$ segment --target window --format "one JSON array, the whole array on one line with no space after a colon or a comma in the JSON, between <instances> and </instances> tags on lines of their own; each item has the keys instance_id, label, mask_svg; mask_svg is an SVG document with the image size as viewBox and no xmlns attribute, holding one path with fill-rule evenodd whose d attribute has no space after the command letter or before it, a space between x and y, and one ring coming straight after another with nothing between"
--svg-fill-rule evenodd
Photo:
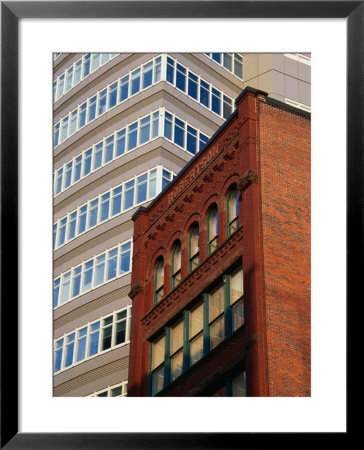
<instances>
[{"instance_id":1,"label":"window","mask_svg":"<svg viewBox=\"0 0 364 450\"><path fill-rule=\"evenodd\" d=\"M199 264L199 227L197 223L194 223L191 227L189 237L189 272L193 271Z\"/></svg>"},{"instance_id":2,"label":"window","mask_svg":"<svg viewBox=\"0 0 364 450\"><path fill-rule=\"evenodd\" d=\"M246 371L244 370L239 373L225 377L223 385L219 387L216 391L211 394L211 396L226 397L247 397L246 380Z\"/></svg>"},{"instance_id":3,"label":"window","mask_svg":"<svg viewBox=\"0 0 364 450\"><path fill-rule=\"evenodd\" d=\"M161 301L164 295L164 262L163 258L159 258L157 261L155 269L154 284L154 304L155 304Z\"/></svg>"},{"instance_id":4,"label":"window","mask_svg":"<svg viewBox=\"0 0 364 450\"><path fill-rule=\"evenodd\" d=\"M238 228L239 224L239 194L237 190L236 186L230 190L228 194L227 201L227 235L229 236Z\"/></svg>"},{"instance_id":5,"label":"window","mask_svg":"<svg viewBox=\"0 0 364 450\"><path fill-rule=\"evenodd\" d=\"M185 309L174 324L163 329L163 335L151 343L151 365L150 369L152 393L154 395L215 348L240 327L244 325L243 300L243 275L241 266L234 266L219 279L218 283L212 286L190 307ZM235 395L243 395L244 387L244 380L239 378L234 381L236 390ZM232 388L230 382L229 393Z\"/></svg>"},{"instance_id":6,"label":"window","mask_svg":"<svg viewBox=\"0 0 364 450\"><path fill-rule=\"evenodd\" d=\"M205 53L207 56L233 74L237 77L242 80L243 78L243 58L237 53Z\"/></svg>"},{"instance_id":7,"label":"window","mask_svg":"<svg viewBox=\"0 0 364 450\"><path fill-rule=\"evenodd\" d=\"M120 384L114 385L105 389L93 393L93 394L89 395L89 397L126 397L127 395L127 389L128 383L127 381Z\"/></svg>"},{"instance_id":8,"label":"window","mask_svg":"<svg viewBox=\"0 0 364 450\"><path fill-rule=\"evenodd\" d=\"M85 360L122 345L129 341L129 335L131 312L131 307L129 306L121 310L116 311L71 332L61 337L55 341L54 348L54 372L56 373L66 369ZM120 396L120 390L115 389L112 396Z\"/></svg>"},{"instance_id":9,"label":"window","mask_svg":"<svg viewBox=\"0 0 364 450\"><path fill-rule=\"evenodd\" d=\"M76 297L81 294L96 288L102 284L112 280L125 274L130 272L131 268L131 241L127 241L94 257L63 274L54 280L54 286L53 290L54 294L54 308Z\"/></svg>"},{"instance_id":10,"label":"window","mask_svg":"<svg viewBox=\"0 0 364 450\"><path fill-rule=\"evenodd\" d=\"M151 370L152 388L152 395L156 394L163 389L164 383L164 371L165 349L165 336L161 336L157 341L152 344Z\"/></svg>"},{"instance_id":11,"label":"window","mask_svg":"<svg viewBox=\"0 0 364 450\"><path fill-rule=\"evenodd\" d=\"M207 228L207 253L208 255L212 253L218 246L218 210L216 205L211 206L208 211Z\"/></svg>"},{"instance_id":12,"label":"window","mask_svg":"<svg viewBox=\"0 0 364 450\"><path fill-rule=\"evenodd\" d=\"M180 284L181 280L181 246L180 241L178 241L173 245L172 254L172 260L171 269L172 273L171 282L171 287L172 289L176 287Z\"/></svg>"}]
</instances>

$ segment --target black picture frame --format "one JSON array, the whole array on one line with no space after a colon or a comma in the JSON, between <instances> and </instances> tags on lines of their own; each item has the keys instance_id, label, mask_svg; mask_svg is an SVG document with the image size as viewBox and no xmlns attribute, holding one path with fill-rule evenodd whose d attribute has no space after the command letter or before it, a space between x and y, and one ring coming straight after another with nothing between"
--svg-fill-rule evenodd
<instances>
[{"instance_id":1,"label":"black picture frame","mask_svg":"<svg viewBox=\"0 0 364 450\"><path fill-rule=\"evenodd\" d=\"M362 256L363 242L363 173L364 73L364 1L167 1L105 1L81 2L21 1L1 2L1 448L18 449L92 449L193 448L264 448L279 443L280 447L292 448L299 440L304 446L312 437L309 433L298 436L294 434L286 434L284 441L279 433L272 434L240 433L41 433L18 433L18 329L14 330L14 320L11 321L11 339L9 339L9 317L18 317L17 287L19 282L17 272L8 268L18 266L18 80L18 21L23 18L201 18L346 18L347 22L347 234L347 301L356 293L356 282L362 278L363 268ZM349 436L349 421L347 433L335 433L336 444L345 445ZM327 435L315 434L314 443L327 442ZM332 189L342 189L342 179Z\"/></svg>"}]
</instances>

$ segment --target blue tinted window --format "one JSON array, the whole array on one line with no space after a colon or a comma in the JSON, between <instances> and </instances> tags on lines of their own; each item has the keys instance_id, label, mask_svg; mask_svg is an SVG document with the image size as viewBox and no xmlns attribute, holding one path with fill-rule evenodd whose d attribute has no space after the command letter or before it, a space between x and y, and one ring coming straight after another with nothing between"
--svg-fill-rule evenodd
<instances>
[{"instance_id":1,"label":"blue tinted window","mask_svg":"<svg viewBox=\"0 0 364 450\"><path fill-rule=\"evenodd\" d=\"M91 289L92 280L93 270L93 260L89 261L85 264L84 276L83 283L83 292L87 291Z\"/></svg>"},{"instance_id":2,"label":"blue tinted window","mask_svg":"<svg viewBox=\"0 0 364 450\"><path fill-rule=\"evenodd\" d=\"M89 347L88 356L91 356L97 353L98 353L99 338L99 334L100 322L91 325L91 330L89 342Z\"/></svg>"},{"instance_id":3,"label":"blue tinted window","mask_svg":"<svg viewBox=\"0 0 364 450\"><path fill-rule=\"evenodd\" d=\"M78 111L76 110L71 113L70 134L70 135L74 134L76 130L77 127L77 123Z\"/></svg>"},{"instance_id":4,"label":"blue tinted window","mask_svg":"<svg viewBox=\"0 0 364 450\"><path fill-rule=\"evenodd\" d=\"M182 66L178 64L177 63L176 82L176 87L184 92L185 92L186 88L186 69Z\"/></svg>"},{"instance_id":5,"label":"blue tinted window","mask_svg":"<svg viewBox=\"0 0 364 450\"><path fill-rule=\"evenodd\" d=\"M103 143L101 142L95 146L94 153L94 162L93 167L94 169L98 169L102 164L102 159Z\"/></svg>"},{"instance_id":6,"label":"blue tinted window","mask_svg":"<svg viewBox=\"0 0 364 450\"><path fill-rule=\"evenodd\" d=\"M62 141L66 139L68 135L68 124L69 120L68 115L67 117L63 119L62 123L62 127L61 140Z\"/></svg>"},{"instance_id":7,"label":"blue tinted window","mask_svg":"<svg viewBox=\"0 0 364 450\"><path fill-rule=\"evenodd\" d=\"M150 139L150 116L147 117L141 120L140 125L140 144L142 144L146 142Z\"/></svg>"},{"instance_id":8,"label":"blue tinted window","mask_svg":"<svg viewBox=\"0 0 364 450\"><path fill-rule=\"evenodd\" d=\"M63 352L63 339L61 339L56 342L56 348L54 362L54 371L56 372L60 370L61 368Z\"/></svg>"},{"instance_id":9,"label":"blue tinted window","mask_svg":"<svg viewBox=\"0 0 364 450\"><path fill-rule=\"evenodd\" d=\"M134 180L131 180L125 184L124 203L124 209L127 209L133 206L134 202Z\"/></svg>"},{"instance_id":10,"label":"blue tinted window","mask_svg":"<svg viewBox=\"0 0 364 450\"><path fill-rule=\"evenodd\" d=\"M153 66L153 62L151 62L149 63L144 65L143 68L143 89L151 85L152 83L152 77L153 71L152 73Z\"/></svg>"},{"instance_id":11,"label":"blue tinted window","mask_svg":"<svg viewBox=\"0 0 364 450\"><path fill-rule=\"evenodd\" d=\"M90 72L90 54L88 54L85 56L84 63L83 77L86 77Z\"/></svg>"},{"instance_id":12,"label":"blue tinted window","mask_svg":"<svg viewBox=\"0 0 364 450\"><path fill-rule=\"evenodd\" d=\"M161 57L159 57L155 60L154 77L154 81L155 83L159 81L160 81L161 77Z\"/></svg>"},{"instance_id":13,"label":"blue tinted window","mask_svg":"<svg viewBox=\"0 0 364 450\"><path fill-rule=\"evenodd\" d=\"M209 85L202 80L200 82L200 103L207 107L209 107Z\"/></svg>"},{"instance_id":14,"label":"blue tinted window","mask_svg":"<svg viewBox=\"0 0 364 450\"><path fill-rule=\"evenodd\" d=\"M81 175L81 169L82 159L82 155L81 155L77 157L75 161L74 174L74 182L78 181L80 179Z\"/></svg>"},{"instance_id":15,"label":"blue tinted window","mask_svg":"<svg viewBox=\"0 0 364 450\"><path fill-rule=\"evenodd\" d=\"M211 104L212 112L213 110L216 114L221 115L221 93L215 89L213 87L212 89L212 106Z\"/></svg>"},{"instance_id":16,"label":"blue tinted window","mask_svg":"<svg viewBox=\"0 0 364 450\"><path fill-rule=\"evenodd\" d=\"M120 259L121 257L120 268L120 273L122 274L129 271L130 269L130 252L131 246L130 242L121 246L121 252Z\"/></svg>"},{"instance_id":17,"label":"blue tinted window","mask_svg":"<svg viewBox=\"0 0 364 450\"><path fill-rule=\"evenodd\" d=\"M98 198L90 202L89 221L89 229L97 224L98 210L98 206L99 200Z\"/></svg>"},{"instance_id":18,"label":"blue tinted window","mask_svg":"<svg viewBox=\"0 0 364 450\"><path fill-rule=\"evenodd\" d=\"M86 227L87 209L87 205L84 205L84 206L80 208L79 219L78 230L78 234L82 233L85 231Z\"/></svg>"},{"instance_id":19,"label":"blue tinted window","mask_svg":"<svg viewBox=\"0 0 364 450\"><path fill-rule=\"evenodd\" d=\"M100 115L104 113L106 109L107 93L107 89L104 89L99 95L99 102L98 115Z\"/></svg>"},{"instance_id":20,"label":"blue tinted window","mask_svg":"<svg viewBox=\"0 0 364 450\"><path fill-rule=\"evenodd\" d=\"M128 152L137 146L137 123L135 123L129 126L128 137Z\"/></svg>"},{"instance_id":21,"label":"blue tinted window","mask_svg":"<svg viewBox=\"0 0 364 450\"><path fill-rule=\"evenodd\" d=\"M163 170L162 183L162 189L163 189L168 185L170 180L171 180L171 173L165 170Z\"/></svg>"},{"instance_id":22,"label":"blue tinted window","mask_svg":"<svg viewBox=\"0 0 364 450\"><path fill-rule=\"evenodd\" d=\"M91 165L92 149L90 149L85 152L84 165L83 170L83 174L84 176L89 174L91 170Z\"/></svg>"},{"instance_id":23,"label":"blue tinted window","mask_svg":"<svg viewBox=\"0 0 364 450\"><path fill-rule=\"evenodd\" d=\"M79 121L79 128L81 128L85 125L86 121L86 113L87 103L83 103L80 108Z\"/></svg>"},{"instance_id":24,"label":"blue tinted window","mask_svg":"<svg viewBox=\"0 0 364 450\"><path fill-rule=\"evenodd\" d=\"M127 76L121 79L120 96L120 101L122 101L128 98L129 82L129 77L127 74Z\"/></svg>"},{"instance_id":25,"label":"blue tinted window","mask_svg":"<svg viewBox=\"0 0 364 450\"><path fill-rule=\"evenodd\" d=\"M105 154L105 160L104 162L106 163L112 160L113 158L114 140L114 136L112 136L106 139Z\"/></svg>"},{"instance_id":26,"label":"blue tinted window","mask_svg":"<svg viewBox=\"0 0 364 450\"><path fill-rule=\"evenodd\" d=\"M116 105L117 97L117 83L115 83L110 86L109 95L109 108L111 108Z\"/></svg>"},{"instance_id":27,"label":"blue tinted window","mask_svg":"<svg viewBox=\"0 0 364 450\"><path fill-rule=\"evenodd\" d=\"M58 304L59 297L60 283L60 278L56 278L58 279L54 280L53 293L53 305L55 308Z\"/></svg>"},{"instance_id":28,"label":"blue tinted window","mask_svg":"<svg viewBox=\"0 0 364 450\"><path fill-rule=\"evenodd\" d=\"M68 233L68 238L69 240L74 238L76 231L76 225L77 215L77 211L74 212L70 214Z\"/></svg>"},{"instance_id":29,"label":"blue tinted window","mask_svg":"<svg viewBox=\"0 0 364 450\"><path fill-rule=\"evenodd\" d=\"M76 361L78 362L84 359L86 355L86 345L87 331L87 327L84 328L78 331L78 339L77 352Z\"/></svg>"},{"instance_id":30,"label":"blue tinted window","mask_svg":"<svg viewBox=\"0 0 364 450\"><path fill-rule=\"evenodd\" d=\"M131 95L133 95L140 91L140 69L138 69L132 73L131 76Z\"/></svg>"},{"instance_id":31,"label":"blue tinted window","mask_svg":"<svg viewBox=\"0 0 364 450\"><path fill-rule=\"evenodd\" d=\"M66 165L65 176L64 189L68 188L70 186L71 182L72 174L72 170L73 162L71 162Z\"/></svg>"},{"instance_id":32,"label":"blue tinted window","mask_svg":"<svg viewBox=\"0 0 364 450\"><path fill-rule=\"evenodd\" d=\"M81 276L82 266L77 266L79 267L74 268L73 273L73 282L72 293L72 297L74 297L78 296L80 292L81 280Z\"/></svg>"},{"instance_id":33,"label":"blue tinted window","mask_svg":"<svg viewBox=\"0 0 364 450\"><path fill-rule=\"evenodd\" d=\"M100 63L100 54L98 53L92 55L92 71L96 70L99 67Z\"/></svg>"},{"instance_id":34,"label":"blue tinted window","mask_svg":"<svg viewBox=\"0 0 364 450\"><path fill-rule=\"evenodd\" d=\"M57 223L53 225L53 249L54 249L56 244L57 228Z\"/></svg>"},{"instance_id":35,"label":"blue tinted window","mask_svg":"<svg viewBox=\"0 0 364 450\"><path fill-rule=\"evenodd\" d=\"M197 100L198 94L198 77L194 75L191 73L189 73L188 86L188 95L189 95L196 100Z\"/></svg>"},{"instance_id":36,"label":"blue tinted window","mask_svg":"<svg viewBox=\"0 0 364 450\"><path fill-rule=\"evenodd\" d=\"M67 218L65 218L60 221L59 233L58 234L58 246L60 246L65 243L66 230Z\"/></svg>"},{"instance_id":37,"label":"blue tinted window","mask_svg":"<svg viewBox=\"0 0 364 450\"><path fill-rule=\"evenodd\" d=\"M109 216L110 195L110 194L111 193L107 193L101 196L101 219L99 220L103 221L106 220Z\"/></svg>"},{"instance_id":38,"label":"blue tinted window","mask_svg":"<svg viewBox=\"0 0 364 450\"><path fill-rule=\"evenodd\" d=\"M178 145L182 147L184 147L184 122L180 121L179 119L175 118L174 138L174 142Z\"/></svg>"},{"instance_id":39,"label":"blue tinted window","mask_svg":"<svg viewBox=\"0 0 364 450\"><path fill-rule=\"evenodd\" d=\"M113 189L113 193L112 210L112 214L113 216L120 213L121 212L122 192L122 187L118 187L118 188Z\"/></svg>"},{"instance_id":40,"label":"blue tinted window","mask_svg":"<svg viewBox=\"0 0 364 450\"><path fill-rule=\"evenodd\" d=\"M73 67L71 67L67 72L66 90L67 91L72 88L73 74Z\"/></svg>"},{"instance_id":41,"label":"blue tinted window","mask_svg":"<svg viewBox=\"0 0 364 450\"><path fill-rule=\"evenodd\" d=\"M174 80L174 62L171 58L167 58L167 73L166 78L169 83L173 84Z\"/></svg>"},{"instance_id":42,"label":"blue tinted window","mask_svg":"<svg viewBox=\"0 0 364 450\"><path fill-rule=\"evenodd\" d=\"M73 359L75 339L75 333L71 333L71 334L67 336L66 354L65 361L65 367L72 365Z\"/></svg>"},{"instance_id":43,"label":"blue tinted window","mask_svg":"<svg viewBox=\"0 0 364 450\"><path fill-rule=\"evenodd\" d=\"M137 203L140 203L146 200L147 196L147 174L145 174L143 175L138 177L137 180Z\"/></svg>"},{"instance_id":44,"label":"blue tinted window","mask_svg":"<svg viewBox=\"0 0 364 450\"><path fill-rule=\"evenodd\" d=\"M212 53L212 59L219 63L221 63L221 54L219 53Z\"/></svg>"},{"instance_id":45,"label":"blue tinted window","mask_svg":"<svg viewBox=\"0 0 364 450\"><path fill-rule=\"evenodd\" d=\"M88 117L88 122L92 121L95 118L96 114L96 103L97 97L95 96L89 100Z\"/></svg>"},{"instance_id":46,"label":"blue tinted window","mask_svg":"<svg viewBox=\"0 0 364 450\"><path fill-rule=\"evenodd\" d=\"M107 276L108 281L109 280L116 277L117 265L117 252L118 252L117 248L114 249L109 251L108 254Z\"/></svg>"},{"instance_id":47,"label":"blue tinted window","mask_svg":"<svg viewBox=\"0 0 364 450\"><path fill-rule=\"evenodd\" d=\"M193 154L197 153L196 152L197 146L197 131L191 127L189 126L187 126L187 150Z\"/></svg>"},{"instance_id":48,"label":"blue tinted window","mask_svg":"<svg viewBox=\"0 0 364 450\"><path fill-rule=\"evenodd\" d=\"M172 115L166 112L165 115L165 116L164 135L167 139L172 140Z\"/></svg>"},{"instance_id":49,"label":"blue tinted window","mask_svg":"<svg viewBox=\"0 0 364 450\"><path fill-rule=\"evenodd\" d=\"M95 286L99 286L98 285L103 283L104 281L105 267L105 254L103 254L96 258L95 275Z\"/></svg>"},{"instance_id":50,"label":"blue tinted window","mask_svg":"<svg viewBox=\"0 0 364 450\"><path fill-rule=\"evenodd\" d=\"M75 66L74 83L75 84L79 83L81 78L81 70L82 60L81 60L77 62Z\"/></svg>"},{"instance_id":51,"label":"blue tinted window","mask_svg":"<svg viewBox=\"0 0 364 450\"><path fill-rule=\"evenodd\" d=\"M117 133L117 141L116 156L120 156L120 155L124 154L125 150L125 133L126 135L125 129Z\"/></svg>"},{"instance_id":52,"label":"blue tinted window","mask_svg":"<svg viewBox=\"0 0 364 450\"><path fill-rule=\"evenodd\" d=\"M159 132L159 112L155 112L157 113L153 113L153 117L152 134L152 138L154 138L158 136Z\"/></svg>"},{"instance_id":53,"label":"blue tinted window","mask_svg":"<svg viewBox=\"0 0 364 450\"><path fill-rule=\"evenodd\" d=\"M62 168L57 171L56 180L56 194L59 194L57 193L61 192L63 179L63 168Z\"/></svg>"},{"instance_id":54,"label":"blue tinted window","mask_svg":"<svg viewBox=\"0 0 364 450\"><path fill-rule=\"evenodd\" d=\"M62 96L64 92L64 75L63 75L59 78L58 83L58 98Z\"/></svg>"},{"instance_id":55,"label":"blue tinted window","mask_svg":"<svg viewBox=\"0 0 364 450\"><path fill-rule=\"evenodd\" d=\"M58 145L59 141L59 135L60 125L59 123L55 126L54 139L54 147L56 147Z\"/></svg>"}]
</instances>

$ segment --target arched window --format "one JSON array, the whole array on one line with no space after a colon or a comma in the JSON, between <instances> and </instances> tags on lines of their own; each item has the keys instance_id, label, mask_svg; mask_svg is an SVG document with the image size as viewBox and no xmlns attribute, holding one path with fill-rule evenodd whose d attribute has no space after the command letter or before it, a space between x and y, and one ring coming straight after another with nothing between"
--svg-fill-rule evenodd
<instances>
[{"instance_id":1,"label":"arched window","mask_svg":"<svg viewBox=\"0 0 364 450\"><path fill-rule=\"evenodd\" d=\"M172 257L171 272L172 276L171 281L171 287L172 289L176 287L181 281L181 245L180 241L176 241L173 246L172 253Z\"/></svg>"},{"instance_id":2,"label":"arched window","mask_svg":"<svg viewBox=\"0 0 364 450\"><path fill-rule=\"evenodd\" d=\"M208 255L212 253L218 246L218 210L216 205L214 205L209 208L208 212L207 227L207 253Z\"/></svg>"},{"instance_id":3,"label":"arched window","mask_svg":"<svg viewBox=\"0 0 364 450\"><path fill-rule=\"evenodd\" d=\"M193 271L199 264L199 227L197 223L193 223L190 229L189 240L189 262L188 260L189 268L189 272Z\"/></svg>"},{"instance_id":4,"label":"arched window","mask_svg":"<svg viewBox=\"0 0 364 450\"><path fill-rule=\"evenodd\" d=\"M160 257L157 261L155 269L154 292L154 302L155 304L159 302L160 302L164 295L164 261L162 257Z\"/></svg>"},{"instance_id":5,"label":"arched window","mask_svg":"<svg viewBox=\"0 0 364 450\"><path fill-rule=\"evenodd\" d=\"M239 224L239 194L235 186L234 188L230 189L227 199L227 236L230 236L238 228Z\"/></svg>"}]
</instances>

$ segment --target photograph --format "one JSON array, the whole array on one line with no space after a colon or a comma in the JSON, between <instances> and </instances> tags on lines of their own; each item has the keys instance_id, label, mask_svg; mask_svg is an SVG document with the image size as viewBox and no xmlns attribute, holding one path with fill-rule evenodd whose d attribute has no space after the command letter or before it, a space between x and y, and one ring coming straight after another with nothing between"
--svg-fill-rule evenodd
<instances>
[{"instance_id":1,"label":"photograph","mask_svg":"<svg viewBox=\"0 0 364 450\"><path fill-rule=\"evenodd\" d=\"M58 397L310 397L311 390L311 54L305 53L89 53L53 53L53 370L53 396Z\"/></svg>"}]
</instances>

